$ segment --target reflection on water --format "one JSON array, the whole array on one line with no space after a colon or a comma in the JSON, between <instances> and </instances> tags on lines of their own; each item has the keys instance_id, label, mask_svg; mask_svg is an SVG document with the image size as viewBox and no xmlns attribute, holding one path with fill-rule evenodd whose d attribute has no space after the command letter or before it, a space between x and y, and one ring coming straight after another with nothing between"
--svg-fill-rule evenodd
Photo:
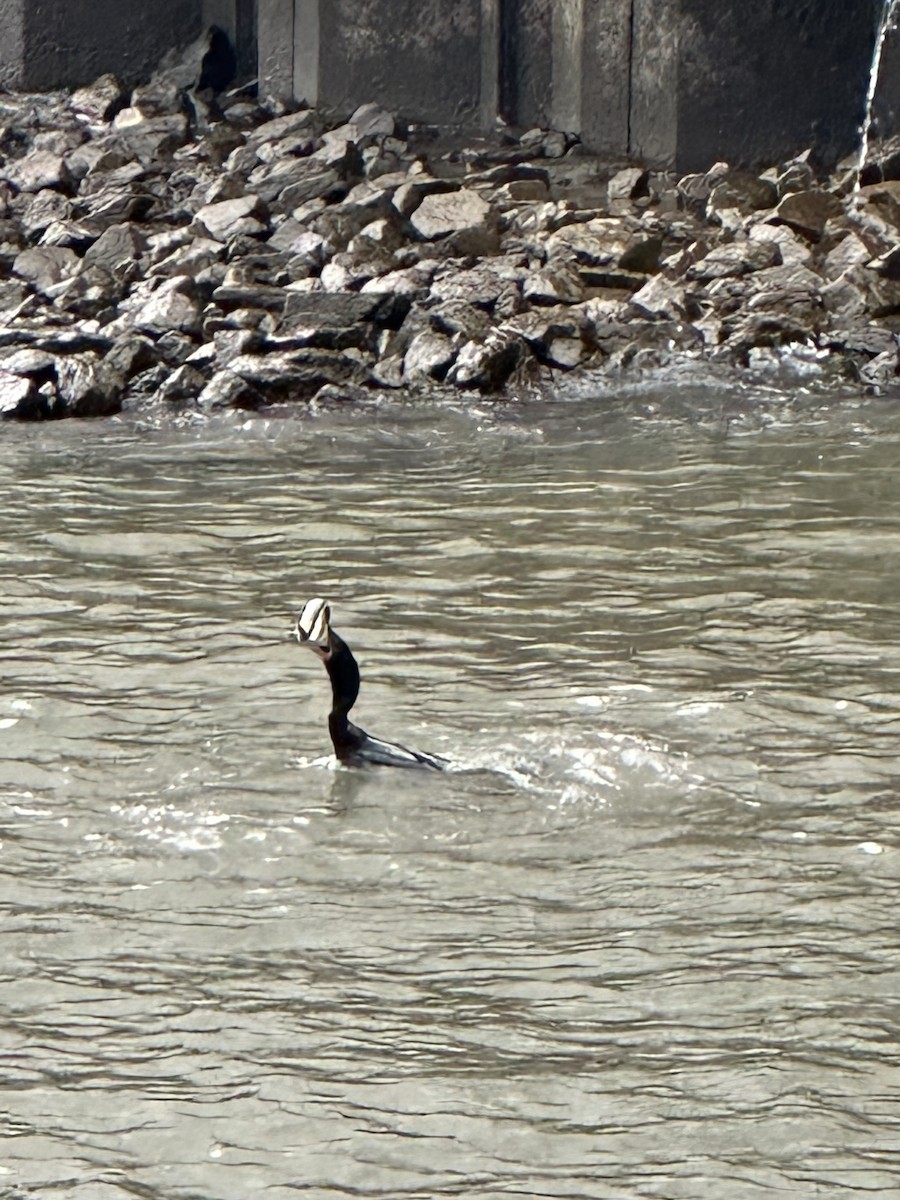
<instances>
[{"instance_id":1,"label":"reflection on water","mask_svg":"<svg viewBox=\"0 0 900 1200\"><path fill-rule=\"evenodd\" d=\"M900 535L900 416L886 403L660 391L503 407L381 407L146 433L120 422L4 428L0 470L4 500L0 819L3 891L0 960L5 1004L0 1194L170 1197L521 1196L755 1200L775 1195L896 1197L900 1183L900 936L896 930L900 813L896 782L900 637L896 590ZM330 694L322 666L286 638L294 605L325 594L364 671L358 718L372 732L450 757L449 774L335 769L324 722Z\"/></svg>"}]
</instances>

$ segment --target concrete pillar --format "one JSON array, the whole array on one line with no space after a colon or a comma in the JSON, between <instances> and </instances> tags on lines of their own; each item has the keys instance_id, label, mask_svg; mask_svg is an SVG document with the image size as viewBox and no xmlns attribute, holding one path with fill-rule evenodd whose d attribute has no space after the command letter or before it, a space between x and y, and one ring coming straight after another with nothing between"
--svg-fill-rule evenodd
<instances>
[{"instance_id":1,"label":"concrete pillar","mask_svg":"<svg viewBox=\"0 0 900 1200\"><path fill-rule=\"evenodd\" d=\"M294 48L295 0L258 0L257 40L258 46L258 70L260 94L286 98L294 97ZM311 103L317 103L318 81L316 75L314 96L305 98ZM315 7L316 19L318 11L318 0L309 0Z\"/></svg>"},{"instance_id":2,"label":"concrete pillar","mask_svg":"<svg viewBox=\"0 0 900 1200\"><path fill-rule=\"evenodd\" d=\"M0 0L0 70L3 86L26 90L41 90L82 85L109 71L128 84L146 78L167 48L187 43L200 34L202 23L201 0L154 0L153 4L123 4L121 0Z\"/></svg>"},{"instance_id":3,"label":"concrete pillar","mask_svg":"<svg viewBox=\"0 0 900 1200\"><path fill-rule=\"evenodd\" d=\"M260 83L263 93L295 98L345 112L373 99L413 121L435 122L449 127L474 128L493 122L498 107L500 0L258 0Z\"/></svg>"},{"instance_id":4,"label":"concrete pillar","mask_svg":"<svg viewBox=\"0 0 900 1200\"><path fill-rule=\"evenodd\" d=\"M632 61L632 14L633 0L584 0L582 19L581 114L580 132L585 142L597 153L620 156L627 151L629 136L629 113Z\"/></svg>"},{"instance_id":5,"label":"concrete pillar","mask_svg":"<svg viewBox=\"0 0 900 1200\"><path fill-rule=\"evenodd\" d=\"M634 0L632 23L629 130L626 147L636 159L658 167L674 167L678 156L678 118L680 27L679 0Z\"/></svg>"},{"instance_id":6,"label":"concrete pillar","mask_svg":"<svg viewBox=\"0 0 900 1200\"><path fill-rule=\"evenodd\" d=\"M756 0L752 5L711 0L634 0L631 124L631 151L644 161L685 171L705 169L716 159L757 166L813 147L824 165L830 165L857 145L875 33L884 0Z\"/></svg>"},{"instance_id":7,"label":"concrete pillar","mask_svg":"<svg viewBox=\"0 0 900 1200\"><path fill-rule=\"evenodd\" d=\"M24 0L0 0L0 29L3 33L0 37L0 89L15 90L23 87L24 59Z\"/></svg>"}]
</instances>

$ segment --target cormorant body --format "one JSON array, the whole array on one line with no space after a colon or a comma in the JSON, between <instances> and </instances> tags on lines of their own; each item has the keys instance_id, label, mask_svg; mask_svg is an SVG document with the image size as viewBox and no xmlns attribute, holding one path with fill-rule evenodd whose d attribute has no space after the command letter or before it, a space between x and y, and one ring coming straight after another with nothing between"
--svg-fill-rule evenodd
<instances>
[{"instance_id":1,"label":"cormorant body","mask_svg":"<svg viewBox=\"0 0 900 1200\"><path fill-rule=\"evenodd\" d=\"M297 618L295 632L298 641L313 650L324 663L332 685L332 706L328 722L331 739L338 760L348 766L379 765L444 770L444 762L433 756L373 737L349 720L349 713L358 698L360 679L358 664L348 646L330 626L330 606L320 599L308 601Z\"/></svg>"}]
</instances>

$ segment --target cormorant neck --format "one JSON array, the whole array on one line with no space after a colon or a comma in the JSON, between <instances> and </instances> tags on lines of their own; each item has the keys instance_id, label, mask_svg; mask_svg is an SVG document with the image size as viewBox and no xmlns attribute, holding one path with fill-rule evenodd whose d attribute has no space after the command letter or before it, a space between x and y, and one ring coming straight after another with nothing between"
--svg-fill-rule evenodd
<instances>
[{"instance_id":1,"label":"cormorant neck","mask_svg":"<svg viewBox=\"0 0 900 1200\"><path fill-rule=\"evenodd\" d=\"M345 721L358 696L360 681L359 669L356 661L349 648L332 629L330 635L331 653L325 665L331 681L333 697L332 717Z\"/></svg>"}]
</instances>

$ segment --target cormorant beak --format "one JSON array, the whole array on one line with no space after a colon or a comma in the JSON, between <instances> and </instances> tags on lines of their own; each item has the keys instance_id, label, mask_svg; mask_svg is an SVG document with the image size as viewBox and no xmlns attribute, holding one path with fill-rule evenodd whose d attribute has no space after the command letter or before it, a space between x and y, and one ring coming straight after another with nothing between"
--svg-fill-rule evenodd
<instances>
[{"instance_id":1,"label":"cormorant beak","mask_svg":"<svg viewBox=\"0 0 900 1200\"><path fill-rule=\"evenodd\" d=\"M299 644L308 647L326 663L332 653L330 630L330 605L319 597L307 602L295 620L294 634Z\"/></svg>"}]
</instances>

